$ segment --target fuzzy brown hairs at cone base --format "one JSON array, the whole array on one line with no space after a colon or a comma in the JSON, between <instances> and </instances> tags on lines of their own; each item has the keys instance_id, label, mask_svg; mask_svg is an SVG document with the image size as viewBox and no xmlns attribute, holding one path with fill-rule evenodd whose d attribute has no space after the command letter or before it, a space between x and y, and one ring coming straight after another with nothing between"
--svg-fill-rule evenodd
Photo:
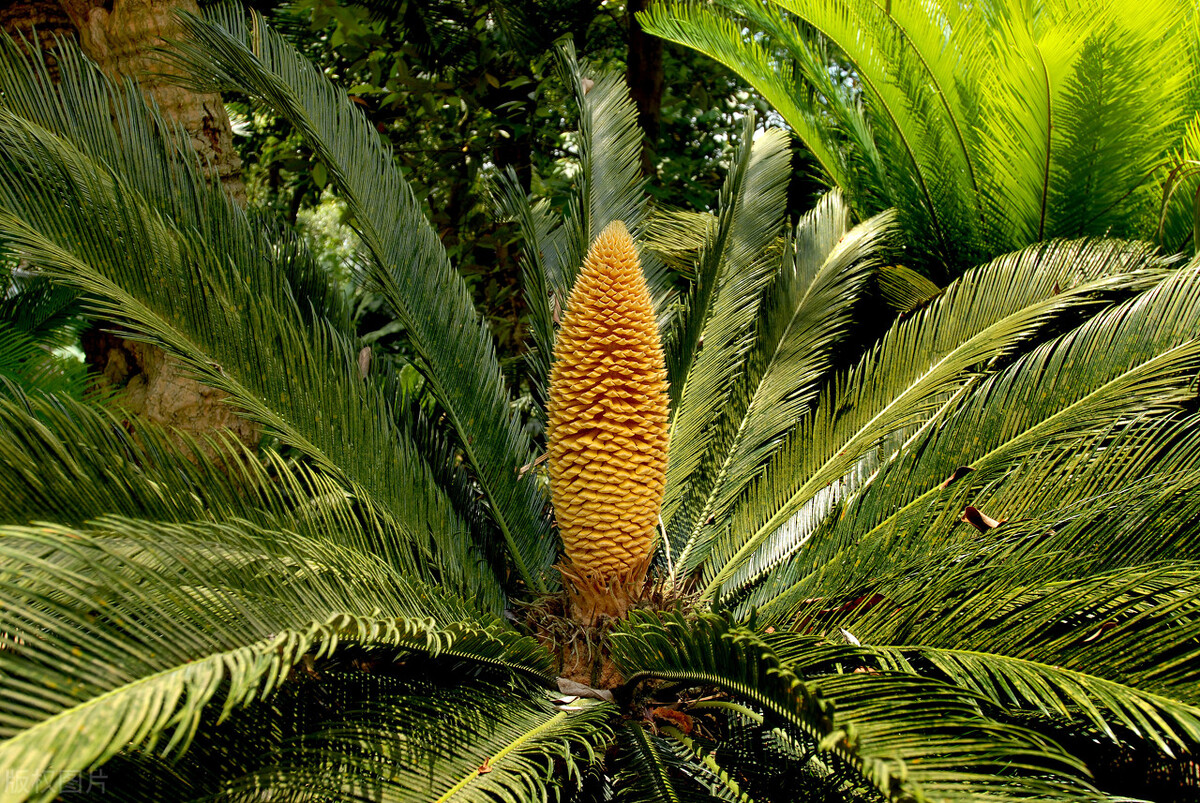
<instances>
[{"instance_id":1,"label":"fuzzy brown hairs at cone base","mask_svg":"<svg viewBox=\"0 0 1200 803\"><path fill-rule=\"evenodd\" d=\"M548 406L550 475L554 511L567 556L564 576L577 592L590 599L587 607L615 616L623 615L630 594L636 594L645 579L662 501L668 450L668 400L665 363L650 295L633 241L623 223L615 220L593 242L569 298L566 314L555 345Z\"/></svg>"}]
</instances>

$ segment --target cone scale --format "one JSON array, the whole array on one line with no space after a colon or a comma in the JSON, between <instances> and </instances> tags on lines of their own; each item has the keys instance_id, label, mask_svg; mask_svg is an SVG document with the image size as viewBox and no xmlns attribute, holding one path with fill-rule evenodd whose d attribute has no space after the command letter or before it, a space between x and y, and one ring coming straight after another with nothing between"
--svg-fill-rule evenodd
<instances>
[{"instance_id":1,"label":"cone scale","mask_svg":"<svg viewBox=\"0 0 1200 803\"><path fill-rule=\"evenodd\" d=\"M642 586L649 562L662 500L667 459L668 400L665 365L651 299L633 241L620 221L610 224L591 246L568 300L567 310L556 340L548 406L550 476L554 510L567 557L563 573L592 614L624 615L630 595Z\"/></svg>"}]
</instances>

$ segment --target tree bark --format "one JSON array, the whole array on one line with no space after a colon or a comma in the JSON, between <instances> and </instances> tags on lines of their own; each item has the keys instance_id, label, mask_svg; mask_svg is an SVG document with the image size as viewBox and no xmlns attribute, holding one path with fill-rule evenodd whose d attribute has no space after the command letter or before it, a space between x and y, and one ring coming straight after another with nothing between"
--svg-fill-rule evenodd
<instances>
[{"instance_id":1,"label":"tree bark","mask_svg":"<svg viewBox=\"0 0 1200 803\"><path fill-rule=\"evenodd\" d=\"M0 9L0 23L7 32L21 35L30 41L33 28L42 47L52 47L56 37L73 40L112 78L134 77L167 120L185 129L198 156L237 203L246 203L240 161L233 147L231 127L219 95L194 93L169 84L164 66L156 59L153 49L182 33L173 15L176 8L197 12L196 0L18 0ZM258 427L238 417L223 400L226 396L192 379L177 359L153 347L108 334L100 321L81 338L86 360L100 385L122 388L117 402L127 410L150 421L195 436L221 429L230 430L249 446L258 443ZM53 79L58 77L52 52L44 55Z\"/></svg>"},{"instance_id":2,"label":"tree bark","mask_svg":"<svg viewBox=\"0 0 1200 803\"><path fill-rule=\"evenodd\" d=\"M178 124L188 133L195 151L238 203L245 205L245 192L241 175L241 162L233 147L231 127L219 95L193 92L170 84L168 71L152 50L169 40L181 38L182 31L174 15L176 9L198 14L196 0L60 0L78 29L83 50L112 78L131 76L138 80L144 95L155 103L167 120Z\"/></svg>"},{"instance_id":3,"label":"tree bark","mask_svg":"<svg viewBox=\"0 0 1200 803\"><path fill-rule=\"evenodd\" d=\"M663 41L647 34L641 27L635 14L647 8L651 0L628 0L627 7L628 40L626 80L638 112L638 120L643 132L643 143L641 159L643 176L652 177L657 176L657 146L660 133L663 86Z\"/></svg>"},{"instance_id":4,"label":"tree bark","mask_svg":"<svg viewBox=\"0 0 1200 803\"><path fill-rule=\"evenodd\" d=\"M53 48L59 39L77 40L77 31L70 17L57 0L21 0L0 6L0 28L14 37L18 44L28 53L36 35L37 48L48 68L52 79L58 81L58 67L53 55Z\"/></svg>"}]
</instances>

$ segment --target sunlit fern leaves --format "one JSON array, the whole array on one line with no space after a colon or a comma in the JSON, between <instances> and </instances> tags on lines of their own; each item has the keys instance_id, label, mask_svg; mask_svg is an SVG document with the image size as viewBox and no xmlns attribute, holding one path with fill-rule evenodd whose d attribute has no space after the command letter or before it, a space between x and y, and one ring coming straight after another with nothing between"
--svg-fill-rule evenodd
<instances>
[{"instance_id":1,"label":"sunlit fern leaves","mask_svg":"<svg viewBox=\"0 0 1200 803\"><path fill-rule=\"evenodd\" d=\"M716 7L682 3L659 5L641 15L647 30L717 58L743 76L776 108L861 217L895 206L914 260L930 273L954 275L974 263L1049 236L1154 236L1161 183L1173 166L1168 157L1180 144L1184 126L1196 114L1195 5L1181 0L1024 4L998 0L974 4L812 0L725 0ZM841 83L830 79L840 65L854 79ZM1177 237L1165 245L1172 251L1184 245ZM1177 197L1175 212L1187 204Z\"/></svg>"},{"instance_id":2,"label":"sunlit fern leaves","mask_svg":"<svg viewBox=\"0 0 1200 803\"><path fill-rule=\"evenodd\" d=\"M687 478L676 485L669 484L664 509L676 576L688 577L707 555L702 543L713 522L724 521L730 508L760 472L787 436L807 414L819 385L829 377L834 348L847 333L873 267L873 258L889 228L887 218L874 219L850 231L849 213L836 192L828 196L802 220L776 257L758 314L744 333L742 346L725 372L709 371L723 377L720 399L706 399L704 425L679 434L684 444L672 451L671 476ZM688 466L681 456L694 455Z\"/></svg>"},{"instance_id":3,"label":"sunlit fern leaves","mask_svg":"<svg viewBox=\"0 0 1200 803\"><path fill-rule=\"evenodd\" d=\"M711 556L705 568L705 595L711 595L817 495L837 483L851 482L848 491L869 475L905 441L933 428L980 377L981 371L1009 359L1063 323L1123 293L1150 286L1162 278L1165 269L1148 249L1114 242L1045 244L1005 257L969 272L924 309L893 327L853 368L825 383L815 401L815 409L772 456L761 476L708 541ZM807 524L795 534L794 542L804 539L811 530Z\"/></svg>"},{"instance_id":4,"label":"sunlit fern leaves","mask_svg":"<svg viewBox=\"0 0 1200 803\"><path fill-rule=\"evenodd\" d=\"M256 15L248 20L241 8L221 7L204 20L187 16L183 24L190 38L178 46L175 56L198 87L241 92L294 124L327 167L350 210L353 224L366 245L367 277L406 331L431 393L438 399L488 502L519 575L531 588L544 589L555 553L544 511L544 489L518 471L532 459L531 445L509 404L490 333L476 312L463 279L452 268L439 239L375 130L352 102Z\"/></svg>"}]
</instances>

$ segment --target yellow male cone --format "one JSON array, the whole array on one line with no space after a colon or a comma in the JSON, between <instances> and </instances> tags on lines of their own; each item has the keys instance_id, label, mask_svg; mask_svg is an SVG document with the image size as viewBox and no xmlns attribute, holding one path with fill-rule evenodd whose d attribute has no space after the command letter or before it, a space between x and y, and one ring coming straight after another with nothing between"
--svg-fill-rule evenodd
<instances>
[{"instance_id":1,"label":"yellow male cone","mask_svg":"<svg viewBox=\"0 0 1200 803\"><path fill-rule=\"evenodd\" d=\"M668 400L664 360L651 299L632 239L622 222L612 222L592 244L571 293L555 347L549 399L549 464L554 510L569 562L565 572L583 596L625 596L644 580L662 502L668 443ZM623 614L627 601L589 599L588 606L613 615Z\"/></svg>"}]
</instances>

